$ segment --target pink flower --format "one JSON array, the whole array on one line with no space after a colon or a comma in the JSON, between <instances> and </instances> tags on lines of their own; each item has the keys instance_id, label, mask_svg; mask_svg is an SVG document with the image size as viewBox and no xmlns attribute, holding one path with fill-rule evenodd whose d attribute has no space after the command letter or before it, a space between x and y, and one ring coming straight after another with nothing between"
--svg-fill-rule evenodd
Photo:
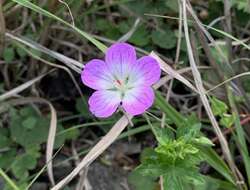
<instances>
[{"instance_id":1,"label":"pink flower","mask_svg":"<svg viewBox=\"0 0 250 190\"><path fill-rule=\"evenodd\" d=\"M132 115L138 115L143 113L150 107L152 106L154 99L154 93L151 86L159 80L161 71L158 62L153 58L149 56L145 56L137 60L134 47L126 43L116 43L109 47L105 56L105 61L94 59L87 63L84 70L82 71L81 76L82 82L87 86L93 89L98 90L93 93L88 102L90 107L90 111L97 117L108 117L112 115L120 105L128 113Z\"/></svg>"}]
</instances>

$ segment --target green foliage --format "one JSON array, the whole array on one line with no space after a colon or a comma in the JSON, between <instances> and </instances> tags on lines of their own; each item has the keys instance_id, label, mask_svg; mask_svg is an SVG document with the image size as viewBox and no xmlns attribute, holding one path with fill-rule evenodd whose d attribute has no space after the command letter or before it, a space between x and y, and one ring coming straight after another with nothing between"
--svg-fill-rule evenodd
<instances>
[{"instance_id":1,"label":"green foliage","mask_svg":"<svg viewBox=\"0 0 250 190\"><path fill-rule=\"evenodd\" d=\"M158 146L154 149L144 151L142 155L142 165L132 173L129 179L135 185L136 189L150 190L155 189L157 177L163 175L165 189L214 189L234 189L231 184L225 183L218 180L214 180L205 178L199 174L197 165L202 161L205 160L216 170L229 181L233 183L231 173L222 159L209 147L213 145L209 139L203 136L200 130L202 126L200 122L193 116L187 117L182 115L174 109L157 93L156 103L156 107L160 109L161 113L165 113L170 122L166 122L166 125L171 125L171 127L162 128L158 127L159 123L155 124L153 128L154 133L158 142ZM109 39L116 40L130 30L136 17L142 17L142 21L128 41L146 50L156 49L161 51L166 50L173 50L176 46L176 38L175 31L177 27L177 22L169 20L168 21L145 16L145 13L151 13L163 15L177 16L178 8L178 1L174 0L156 0L129 1L124 7L129 10L128 12L121 9L121 2L111 1L110 5L102 6L108 10L120 10L117 15L110 14L111 20L104 19L102 11L97 14L92 10L99 10L99 6L102 2L91 2L87 11L80 15L74 8L79 9L81 4L80 1L69 0L68 4L73 11L73 15L78 15L75 19L77 27L80 23L85 28L89 23L78 18L91 13L90 17L95 19L93 23L94 27L90 26L91 32L96 33ZM9 128L3 128L0 123L0 148L4 150L0 155L0 165L7 169L18 181L18 185L21 189L26 183L30 170L34 169L37 164L37 160L41 155L41 145L46 142L48 132L49 118L43 117L32 108L24 109L10 111L10 123ZM106 46L101 43L88 34L76 27L66 22L64 18L65 6L61 5L58 11L53 14L36 5L37 1L19 0L13 0L12 5L16 5L14 2L29 8L33 10L30 15L33 20L37 13L58 21L90 41L104 53ZM222 126L229 127L233 124L236 116L228 114L229 111L227 105L223 102L216 99L211 102L215 114L218 118ZM9 62L25 58L26 54L21 48L16 48L10 47L5 49L4 54L4 61ZM76 138L78 134L78 129L72 129L58 135L56 141L56 147L60 146L66 139L72 139ZM76 110L83 115L85 119L89 121L92 117L88 110L87 104L80 99L77 99L76 106ZM34 22L36 34L31 34L34 29L28 26L24 29L26 37L34 39L40 39L39 33L44 29L39 28L39 22ZM233 6L242 14L245 10L247 13L247 0L232 0ZM225 61L215 48L211 47L212 54L218 64L224 69ZM211 19L221 16L222 7L217 6L219 2L214 9L215 14L209 12ZM181 46L181 62L186 58L185 51L186 46ZM224 58L228 57L226 46L220 45ZM248 22L247 17L241 16L240 21ZM57 132L62 132L63 128L60 124ZM163 54L168 57L168 52L174 51L165 51ZM32 50L37 54L41 55L40 51ZM116 3L117 7L109 7ZM219 32L225 36L230 34ZM19 58L15 60L15 52ZM143 130L148 129L148 126L142 128ZM0 87L0 94L4 89ZM49 10L49 6L45 5L46 9ZM181 44L185 44L184 38ZM203 9L202 5L198 10ZM72 33L69 34L72 40ZM215 36L221 38L222 35Z\"/></svg>"},{"instance_id":2,"label":"green foliage","mask_svg":"<svg viewBox=\"0 0 250 190\"><path fill-rule=\"evenodd\" d=\"M45 142L46 142L47 139L50 122L48 118L42 117L32 108L31 107L27 107L20 110L12 109L11 108L10 115L10 131L12 140L26 148L30 146L30 144L35 144L40 145ZM63 136L58 136L60 137L56 138L55 148L57 148L61 146L65 139L65 137ZM63 126L59 125L58 126L57 132L61 131Z\"/></svg>"},{"instance_id":3,"label":"green foliage","mask_svg":"<svg viewBox=\"0 0 250 190\"><path fill-rule=\"evenodd\" d=\"M163 176L164 182L164 189L172 189L179 190L184 189L185 185L191 184L198 185L204 182L203 176L199 173L199 169L197 166L204 158L200 155L202 155L197 144L202 145L211 146L212 143L207 138L200 136L199 129L200 131L200 126L196 124L192 125L192 122L190 122L190 126L185 126L178 128L175 133L167 129L158 127L152 126L152 128L157 139L159 144L155 149L148 151L145 157L143 154L141 162L143 163L135 170L144 176L156 177Z\"/></svg>"},{"instance_id":4,"label":"green foliage","mask_svg":"<svg viewBox=\"0 0 250 190\"><path fill-rule=\"evenodd\" d=\"M178 1L176 0L166 0L165 3L167 7L171 10L175 12L178 12L179 10L178 6L179 8Z\"/></svg>"},{"instance_id":5,"label":"green foliage","mask_svg":"<svg viewBox=\"0 0 250 190\"><path fill-rule=\"evenodd\" d=\"M234 123L236 118L235 117L233 114L227 114L228 110L228 106L222 101L214 97L213 96L210 100L211 104L211 107L214 115L219 117L219 123L223 126L228 128L232 126Z\"/></svg>"},{"instance_id":6,"label":"green foliage","mask_svg":"<svg viewBox=\"0 0 250 190\"><path fill-rule=\"evenodd\" d=\"M250 13L250 2L247 0L231 0L230 2L232 6L239 10L243 11L247 13ZM222 0L218 0L216 1L223 2L223 0Z\"/></svg>"},{"instance_id":7,"label":"green foliage","mask_svg":"<svg viewBox=\"0 0 250 190\"><path fill-rule=\"evenodd\" d=\"M171 49L175 47L176 45L176 38L173 31L172 31L167 27L165 27L163 31L153 31L152 36L153 43L154 43L160 47L166 49Z\"/></svg>"},{"instance_id":8,"label":"green foliage","mask_svg":"<svg viewBox=\"0 0 250 190\"><path fill-rule=\"evenodd\" d=\"M11 167L12 171L16 178L20 179L21 180L28 178L29 174L28 171L35 168L37 164L37 157L38 159L40 155L38 151L40 150L38 148L36 151L32 152L28 152L28 151L20 155L18 155L15 159L15 160L11 165Z\"/></svg>"},{"instance_id":9,"label":"green foliage","mask_svg":"<svg viewBox=\"0 0 250 190\"><path fill-rule=\"evenodd\" d=\"M222 115L228 111L228 106L222 101L221 101L218 99L214 97L213 97L210 99L212 111L215 116L219 116Z\"/></svg>"},{"instance_id":10,"label":"green foliage","mask_svg":"<svg viewBox=\"0 0 250 190\"><path fill-rule=\"evenodd\" d=\"M134 189L139 190L151 190L155 189L156 185L156 178L151 176L145 176L141 175L141 173L136 170L135 170L129 174L128 178L128 182L133 185Z\"/></svg>"},{"instance_id":11,"label":"green foliage","mask_svg":"<svg viewBox=\"0 0 250 190\"><path fill-rule=\"evenodd\" d=\"M186 117L183 116L175 110L172 106L167 103L161 95L157 91L155 105L160 108L166 115L177 127L177 129L173 129L169 127L165 128L161 128L151 124L152 129L158 142L158 146L154 149L145 149L141 156L141 164L134 172L139 173L147 179L152 181L152 177L156 178L162 175L164 183L164 190L173 189L178 190L185 189L206 189L208 181L199 172L198 164L202 161L206 161L227 179L230 183L224 182L234 189L234 182L232 174L230 170L225 163L216 152L211 149L213 143L200 132L201 125L198 119L193 115ZM221 186L214 186L214 189L223 189L224 185ZM142 190L143 186L137 187L136 190ZM136 185L136 182L132 183Z\"/></svg>"},{"instance_id":12,"label":"green foliage","mask_svg":"<svg viewBox=\"0 0 250 190\"><path fill-rule=\"evenodd\" d=\"M233 0L233 4L236 8L237 7L238 10L243 10L245 12L250 13L250 2L247 0Z\"/></svg>"},{"instance_id":13,"label":"green foliage","mask_svg":"<svg viewBox=\"0 0 250 190\"><path fill-rule=\"evenodd\" d=\"M106 19L99 18L98 20L97 18L96 25L96 29L102 32L102 34L103 34L108 38L115 40L119 38L120 34L118 27L111 22Z\"/></svg>"},{"instance_id":14,"label":"green foliage","mask_svg":"<svg viewBox=\"0 0 250 190\"><path fill-rule=\"evenodd\" d=\"M48 136L48 132L50 124L49 118L41 116L34 108L30 107L25 107L18 110L13 108L10 109L9 113L10 119L9 128L0 128L0 148L4 150L4 151L0 153L0 168L9 169L21 185L26 183L28 179L29 175L29 171L35 169L37 165L37 161L41 156L41 145L46 142ZM55 142L55 148L59 147L64 143L66 139L71 139L75 137L75 134L71 133L66 133L63 135L57 136ZM63 130L62 126L58 124L58 128L57 133Z\"/></svg>"},{"instance_id":15,"label":"green foliage","mask_svg":"<svg viewBox=\"0 0 250 190\"><path fill-rule=\"evenodd\" d=\"M15 56L15 53L13 48L11 47L7 48L5 48L3 53L3 57L4 59L7 63L13 61Z\"/></svg>"},{"instance_id":16,"label":"green foliage","mask_svg":"<svg viewBox=\"0 0 250 190\"><path fill-rule=\"evenodd\" d=\"M138 26L136 30L131 37L130 36L129 42L134 44L138 46L144 46L144 47L150 43L150 35L148 29L145 27L146 26L141 24L141 25ZM128 32L133 24L132 22L121 22L118 27L122 35L123 34L127 32Z\"/></svg>"},{"instance_id":17,"label":"green foliage","mask_svg":"<svg viewBox=\"0 0 250 190\"><path fill-rule=\"evenodd\" d=\"M16 49L16 51L20 58L24 58L27 54L26 51L21 48L17 46Z\"/></svg>"}]
</instances>

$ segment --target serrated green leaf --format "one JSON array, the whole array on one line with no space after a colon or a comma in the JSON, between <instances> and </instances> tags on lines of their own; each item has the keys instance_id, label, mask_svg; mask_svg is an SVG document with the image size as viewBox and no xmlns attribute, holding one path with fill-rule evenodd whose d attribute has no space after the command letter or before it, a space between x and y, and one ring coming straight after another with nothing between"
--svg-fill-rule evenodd
<instances>
[{"instance_id":1,"label":"serrated green leaf","mask_svg":"<svg viewBox=\"0 0 250 190\"><path fill-rule=\"evenodd\" d=\"M193 141L198 144L205 146L214 146L213 142L209 139L205 137L200 137L198 138L194 138Z\"/></svg>"},{"instance_id":2,"label":"serrated green leaf","mask_svg":"<svg viewBox=\"0 0 250 190\"><path fill-rule=\"evenodd\" d=\"M166 144L170 141L174 139L174 134L172 130L168 128L160 128L162 127L152 125L153 131L154 129L154 133L156 136L156 138L159 144L162 145Z\"/></svg>"},{"instance_id":3,"label":"serrated green leaf","mask_svg":"<svg viewBox=\"0 0 250 190\"><path fill-rule=\"evenodd\" d=\"M220 100L215 97L213 97L210 99L212 111L215 116L223 116L223 114L227 112L228 108L228 107L224 102Z\"/></svg>"},{"instance_id":4,"label":"serrated green leaf","mask_svg":"<svg viewBox=\"0 0 250 190\"><path fill-rule=\"evenodd\" d=\"M235 118L236 119L234 115L223 114L223 115L220 120L219 122L220 124L221 125L228 128L232 127L235 122Z\"/></svg>"},{"instance_id":5,"label":"serrated green leaf","mask_svg":"<svg viewBox=\"0 0 250 190\"><path fill-rule=\"evenodd\" d=\"M176 131L177 138L182 138L186 140L187 141L188 141L197 136L200 132L201 127L201 123L196 123L192 124L191 122L188 122L189 121L191 121L187 119L187 121L187 123L189 123L189 125L177 128L177 133Z\"/></svg>"},{"instance_id":6,"label":"serrated green leaf","mask_svg":"<svg viewBox=\"0 0 250 190\"><path fill-rule=\"evenodd\" d=\"M184 190L184 186L185 186L183 179L182 180L181 176L179 176L174 172L170 175L164 175L163 178L164 182L163 180L164 190Z\"/></svg>"}]
</instances>

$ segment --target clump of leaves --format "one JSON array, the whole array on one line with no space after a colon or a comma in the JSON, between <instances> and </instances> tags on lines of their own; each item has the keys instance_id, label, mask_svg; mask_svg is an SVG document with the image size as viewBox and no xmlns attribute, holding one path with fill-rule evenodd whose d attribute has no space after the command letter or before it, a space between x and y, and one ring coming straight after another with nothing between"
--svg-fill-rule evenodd
<instances>
[{"instance_id":1,"label":"clump of leaves","mask_svg":"<svg viewBox=\"0 0 250 190\"><path fill-rule=\"evenodd\" d=\"M10 120L9 124L9 128L0 128L0 149L2 150L0 154L0 167L4 169L9 170L15 177L20 185L26 184L30 175L30 170L36 169L38 159L41 157L41 145L46 142L48 134L50 123L49 118L41 115L32 107L25 107L18 110L18 109L11 108L9 114ZM64 143L66 139L71 139L76 137L77 133L66 133L63 135L59 135L56 137L55 146L54 148L58 148ZM58 125L57 133L63 130L62 125Z\"/></svg>"},{"instance_id":2,"label":"clump of leaves","mask_svg":"<svg viewBox=\"0 0 250 190\"><path fill-rule=\"evenodd\" d=\"M158 142L158 146L154 149L150 149L145 152L142 156L141 160L141 164L135 171L143 176L147 176L151 179L157 179L157 177L162 176L163 180L164 189L168 190L169 189L181 190L190 185L190 184L197 185L201 185L204 181L204 177L199 173L199 169L198 164L205 159L203 157L199 149L199 146L211 146L212 144L209 139L201 135L200 130L200 124L194 124L191 126L186 126L179 128L175 131L173 131L168 128L163 128L152 126L155 135Z\"/></svg>"}]
</instances>

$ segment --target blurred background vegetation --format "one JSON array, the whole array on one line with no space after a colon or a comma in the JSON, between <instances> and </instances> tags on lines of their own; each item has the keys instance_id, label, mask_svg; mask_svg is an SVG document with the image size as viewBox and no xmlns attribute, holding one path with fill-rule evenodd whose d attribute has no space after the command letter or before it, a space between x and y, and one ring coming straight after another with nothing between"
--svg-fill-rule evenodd
<instances>
[{"instance_id":1,"label":"blurred background vegetation","mask_svg":"<svg viewBox=\"0 0 250 190\"><path fill-rule=\"evenodd\" d=\"M13 186L6 182L5 173L21 189L25 189L30 185L31 189L42 190L49 189L50 183L45 168L45 150L51 118L51 110L48 105L52 104L56 111L58 120L56 138L54 149L59 151L54 158L53 166L56 182L68 174L85 154L104 136L119 118L122 114L118 113L108 119L100 120L92 116L88 110L87 101L92 91L82 85L77 68L73 68L67 65L75 60L79 64L84 64L93 58L102 58L103 54L97 47L83 37L72 28L55 19L50 18L10 0L1 0L0 5L0 166L1 170L0 189L13 189ZM176 70L188 68L189 64L185 36L179 33L179 5L177 0L87 0L83 1L75 0L29 0L34 4L67 22L73 24L80 30L86 32L108 46L117 41L122 39L136 46L138 57L147 54L153 50L159 53L163 60ZM248 0L232 0L230 16L231 22L231 29L227 30L227 21L224 11L225 5L222 0L190 0L191 4L202 23L228 33L236 37L233 41L231 51L228 51L228 46L224 35L213 30L208 30L222 51L218 51L213 45L209 44L212 56L219 70L208 68L200 70L205 87L211 88L228 78L249 71L250 50L242 46L239 40L249 45L250 31L250 5ZM142 117L136 117L133 121L135 127L128 127L116 142L90 166L87 179L93 190L120 190L125 189L148 190L161 189L157 177L145 177L136 172L130 172L140 164L140 160L149 152L148 148L154 148L157 143L151 130L152 126ZM214 149L220 156L222 151L213 132L198 95L193 92L178 80L164 84L160 89L162 95L166 96L170 89L169 98L170 104L183 115L193 115L195 119L188 118L191 123L197 120L201 123L199 128L209 139L215 143ZM227 139L235 161L244 178L248 179L245 168L246 163L235 142L238 142L232 129L236 119L228 101L228 92L222 87L213 91L210 101L215 115L224 134L228 134ZM244 127L245 134L241 137L245 139L248 148L250 130L248 122L250 117L249 95L250 91L250 76L244 76L230 83L234 91L235 102L238 108L240 122ZM225 181L221 174L204 161L198 168L202 174L213 176L213 178L206 178L206 183L190 189L214 190L221 189L235 189L236 187ZM199 58L199 66L212 66L199 41L196 48ZM161 119L163 111L153 107L149 112ZM76 189L79 185L77 177L66 189ZM179 40L181 40L179 58L175 59ZM193 81L193 76L189 73L183 74L188 80ZM10 91L12 99L1 97ZM157 119L152 123L156 126L162 124ZM173 121L166 116L166 122L171 125ZM230 66L226 65L223 56L230 62ZM18 88L21 93L16 93L10 90ZM195 39L200 40L196 30ZM165 19L159 16L167 16ZM192 28L196 27L189 23Z\"/></svg>"}]
</instances>

